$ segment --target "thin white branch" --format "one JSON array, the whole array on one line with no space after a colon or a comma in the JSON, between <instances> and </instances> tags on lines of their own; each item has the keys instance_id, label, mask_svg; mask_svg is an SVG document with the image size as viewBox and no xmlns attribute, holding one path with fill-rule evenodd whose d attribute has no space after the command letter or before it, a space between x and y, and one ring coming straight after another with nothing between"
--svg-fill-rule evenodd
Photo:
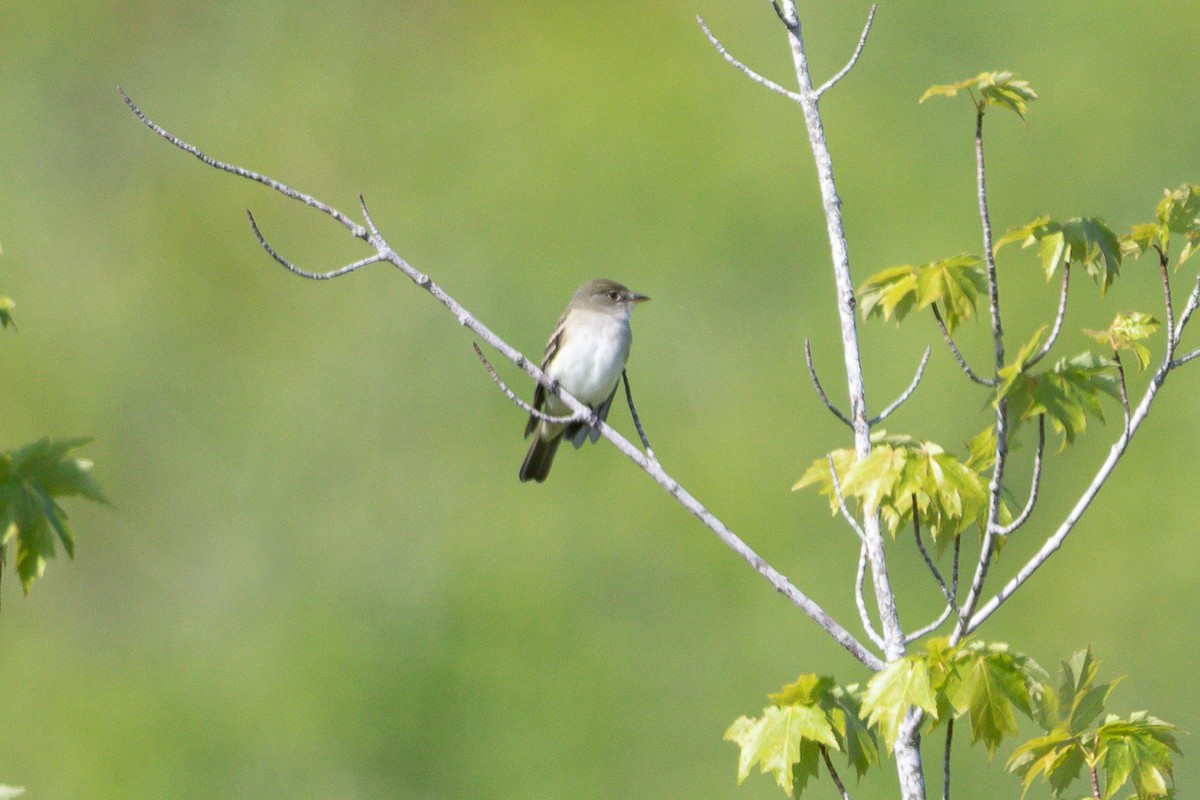
<instances>
[{"instance_id":1,"label":"thin white branch","mask_svg":"<svg viewBox=\"0 0 1200 800\"><path fill-rule=\"evenodd\" d=\"M1033 464L1030 493L1026 504L1021 513L1007 526L999 527L994 531L998 537L1006 537L1023 526L1031 514L1036 504L1039 492L1045 443L1045 414L1038 414L1038 442Z\"/></svg>"},{"instance_id":2,"label":"thin white branch","mask_svg":"<svg viewBox=\"0 0 1200 800\"><path fill-rule=\"evenodd\" d=\"M729 52L710 30L702 17L697 16L697 21L709 40L723 58L750 78L764 87L797 103L801 102L800 95L761 75L740 61Z\"/></svg>"},{"instance_id":3,"label":"thin white branch","mask_svg":"<svg viewBox=\"0 0 1200 800\"><path fill-rule=\"evenodd\" d=\"M537 409L525 402L501 379L493 366L483 354L477 343L471 342L476 354L499 389L515 404L527 413L543 421L553 424L567 424L589 420L594 414L583 414L577 413L567 416L552 416ZM564 393L561 388L552 384L546 387L547 391L560 395Z\"/></svg>"},{"instance_id":4,"label":"thin white branch","mask_svg":"<svg viewBox=\"0 0 1200 800\"><path fill-rule=\"evenodd\" d=\"M258 226L252 213L247 209L247 217L252 230L258 242L273 259L290 271L298 276L313 280L326 280L342 276L358 269L383 260L382 255L378 252L374 255L333 270L326 272L310 272L297 267L277 252L267 241Z\"/></svg>"},{"instance_id":5,"label":"thin white branch","mask_svg":"<svg viewBox=\"0 0 1200 800\"><path fill-rule=\"evenodd\" d=\"M864 591L865 576L867 560L867 553L865 543L860 549L860 554L857 569L855 589L855 600L862 624L868 636L880 649L884 649L886 645L882 637L876 632L865 602Z\"/></svg>"},{"instance_id":6,"label":"thin white branch","mask_svg":"<svg viewBox=\"0 0 1200 800\"><path fill-rule=\"evenodd\" d=\"M1200 356L1200 349L1197 349L1178 358L1172 361L1172 368L1181 366Z\"/></svg>"},{"instance_id":7,"label":"thin white branch","mask_svg":"<svg viewBox=\"0 0 1200 800\"><path fill-rule=\"evenodd\" d=\"M1061 332L1065 318L1068 297L1070 268L1069 262L1064 262L1062 269L1062 277L1059 304L1052 330L1048 339L1038 352L1025 362L1026 368L1031 367L1040 361L1050 352Z\"/></svg>"},{"instance_id":8,"label":"thin white branch","mask_svg":"<svg viewBox=\"0 0 1200 800\"><path fill-rule=\"evenodd\" d=\"M1182 333L1188 322L1200 303L1200 275L1198 273L1196 281L1185 305L1184 309L1179 318L1173 333L1174 340L1178 342L1182 335Z\"/></svg>"},{"instance_id":9,"label":"thin white branch","mask_svg":"<svg viewBox=\"0 0 1200 800\"><path fill-rule=\"evenodd\" d=\"M931 348L927 346L914 376L909 386L898 398L875 417L869 420L869 424L873 427L886 419L908 399L916 390L922 378L931 353Z\"/></svg>"},{"instance_id":10,"label":"thin white branch","mask_svg":"<svg viewBox=\"0 0 1200 800\"><path fill-rule=\"evenodd\" d=\"M819 397L828 410L849 427L853 429L854 425L848 417L830 401L817 374L812 356L810 342L806 336L804 348L807 368L812 383Z\"/></svg>"},{"instance_id":11,"label":"thin white branch","mask_svg":"<svg viewBox=\"0 0 1200 800\"><path fill-rule=\"evenodd\" d=\"M865 47L877 8L876 4L872 4L863 30L856 48L849 62L837 73L817 89L815 93L818 98L844 78L856 64Z\"/></svg>"},{"instance_id":12,"label":"thin white branch","mask_svg":"<svg viewBox=\"0 0 1200 800\"><path fill-rule=\"evenodd\" d=\"M936 619L924 626L906 635L905 640L906 644L910 644L921 639L941 626L951 615L954 612L955 606L948 602L944 607L942 612Z\"/></svg>"},{"instance_id":13,"label":"thin white branch","mask_svg":"<svg viewBox=\"0 0 1200 800\"><path fill-rule=\"evenodd\" d=\"M816 622L844 648L869 669L876 671L883 667L883 662L821 607L754 551L662 468L607 424L598 420L593 426L623 454L643 470L672 497L769 582L778 591ZM417 285L428 292L464 326L539 383L549 386L549 380L537 365L494 333L427 276L414 268L386 244L381 237L354 222L334 208L273 179L208 157L197 148L179 139L148 119L122 91L127 106L154 132L178 148L195 156L210 166L265 185L284 196L319 210L343 224L355 237L363 240L376 250L376 258L391 263ZM574 414L590 414L592 409L561 390L559 396Z\"/></svg>"},{"instance_id":14,"label":"thin white branch","mask_svg":"<svg viewBox=\"0 0 1200 800\"><path fill-rule=\"evenodd\" d=\"M963 633L969 634L976 629L989 617L1061 547L1115 468L1133 436L1146 417L1153 401L1173 366L1173 362L1164 361L1151 380L1141 400L1131 416L1128 431L1122 434L1113 445L1091 482L1057 530L1046 541L1036 554L986 603L973 613Z\"/></svg>"},{"instance_id":15,"label":"thin white branch","mask_svg":"<svg viewBox=\"0 0 1200 800\"><path fill-rule=\"evenodd\" d=\"M843 517L862 542L866 545L867 535L848 508L842 492L832 456L827 454L827 460L832 481L832 486L837 503Z\"/></svg>"},{"instance_id":16,"label":"thin white branch","mask_svg":"<svg viewBox=\"0 0 1200 800\"><path fill-rule=\"evenodd\" d=\"M995 381L982 378L971 368L954 341L946 325L936 302L930 305L934 318L944 340L963 372L975 383L990 388L996 385Z\"/></svg>"}]
</instances>

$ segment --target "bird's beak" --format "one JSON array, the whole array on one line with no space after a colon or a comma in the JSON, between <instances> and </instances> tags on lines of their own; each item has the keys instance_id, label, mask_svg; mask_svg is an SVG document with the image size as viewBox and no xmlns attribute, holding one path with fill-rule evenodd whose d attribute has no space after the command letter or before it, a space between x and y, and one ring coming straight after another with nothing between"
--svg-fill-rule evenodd
<instances>
[{"instance_id":1,"label":"bird's beak","mask_svg":"<svg viewBox=\"0 0 1200 800\"><path fill-rule=\"evenodd\" d=\"M651 300L651 298L647 296L635 293L631 296L631 301L634 303L639 303Z\"/></svg>"}]
</instances>

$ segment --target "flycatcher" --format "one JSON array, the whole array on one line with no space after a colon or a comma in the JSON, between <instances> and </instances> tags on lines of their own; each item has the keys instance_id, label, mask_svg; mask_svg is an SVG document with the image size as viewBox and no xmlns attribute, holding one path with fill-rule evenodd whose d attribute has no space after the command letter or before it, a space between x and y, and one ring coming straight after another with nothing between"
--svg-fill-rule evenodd
<instances>
[{"instance_id":1,"label":"flycatcher","mask_svg":"<svg viewBox=\"0 0 1200 800\"><path fill-rule=\"evenodd\" d=\"M650 299L610 280L596 279L584 284L574 295L548 341L541 366L542 371L561 388L593 409L600 420L606 419L628 356L632 339L630 321L633 305ZM594 443L599 437L599 432L584 421L567 424L550 423L531 415L524 436L535 435L520 471L520 480L543 482L548 475L557 449L564 436L578 448L590 437ZM548 393L540 383L534 392L533 408L553 417L569 416L572 412L561 399Z\"/></svg>"}]
</instances>

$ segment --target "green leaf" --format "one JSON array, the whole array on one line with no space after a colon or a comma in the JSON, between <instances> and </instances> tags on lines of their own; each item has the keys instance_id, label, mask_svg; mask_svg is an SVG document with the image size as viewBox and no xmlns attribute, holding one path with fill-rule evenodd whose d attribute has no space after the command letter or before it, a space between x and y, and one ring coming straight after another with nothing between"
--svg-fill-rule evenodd
<instances>
[{"instance_id":1,"label":"green leaf","mask_svg":"<svg viewBox=\"0 0 1200 800\"><path fill-rule=\"evenodd\" d=\"M935 719L938 714L937 701L930 683L929 665L924 658L909 656L891 662L871 678L864 692L860 714L865 716L868 724L876 728L884 738L886 748L889 752L893 750L899 734L900 727L910 707L920 707Z\"/></svg>"},{"instance_id":2,"label":"green leaf","mask_svg":"<svg viewBox=\"0 0 1200 800\"><path fill-rule=\"evenodd\" d=\"M1024 249L1038 244L1038 254L1048 281L1063 264L1080 264L1098 284L1103 295L1119 274L1122 257L1122 241L1100 218L1074 218L1060 223L1045 217L1039 217L1026 225L1011 229L995 243L994 251L998 252L1004 245L1020 241Z\"/></svg>"},{"instance_id":3,"label":"green leaf","mask_svg":"<svg viewBox=\"0 0 1200 800\"><path fill-rule=\"evenodd\" d=\"M794 704L817 705L828 697L835 684L834 679L829 676L819 676L811 673L798 676L797 681L782 688L780 692L767 696L777 705L782 706Z\"/></svg>"},{"instance_id":4,"label":"green leaf","mask_svg":"<svg viewBox=\"0 0 1200 800\"><path fill-rule=\"evenodd\" d=\"M1120 350L1131 350L1139 362L1140 371L1145 371L1150 359L1150 351L1139 341L1150 337L1158 328L1160 323L1153 316L1140 312L1118 313L1106 331L1085 330L1086 334L1100 343L1108 345L1115 354Z\"/></svg>"},{"instance_id":5,"label":"green leaf","mask_svg":"<svg viewBox=\"0 0 1200 800\"><path fill-rule=\"evenodd\" d=\"M15 325L11 312L15 307L15 302L10 298L0 294L0 329Z\"/></svg>"},{"instance_id":6,"label":"green leaf","mask_svg":"<svg viewBox=\"0 0 1200 800\"><path fill-rule=\"evenodd\" d=\"M1078 743L1066 733L1061 731L1032 739L1017 747L1006 763L1006 769L1020 777L1023 787L1022 798L1026 795L1034 780L1041 775L1050 785L1054 796L1059 798L1069 785L1078 778L1084 763L1083 752Z\"/></svg>"},{"instance_id":7,"label":"green leaf","mask_svg":"<svg viewBox=\"0 0 1200 800\"><path fill-rule=\"evenodd\" d=\"M982 72L974 77L956 83L932 86L925 91L919 102L923 102L930 97L941 96L951 97L965 89L970 93L978 111L982 113L989 105L1011 110L1023 119L1029 104L1038 97L1026 81L1016 79L1012 72L1004 71ZM974 95L978 91L979 99Z\"/></svg>"},{"instance_id":8,"label":"green leaf","mask_svg":"<svg viewBox=\"0 0 1200 800\"><path fill-rule=\"evenodd\" d=\"M1200 185L1184 184L1174 190L1166 190L1157 208L1157 216L1163 228L1162 241L1164 250L1167 244L1168 232L1182 234L1185 238L1185 245L1176 263L1176 267L1182 265L1200 246Z\"/></svg>"},{"instance_id":9,"label":"green leaf","mask_svg":"<svg viewBox=\"0 0 1200 800\"><path fill-rule=\"evenodd\" d=\"M1016 373L1015 377L1006 374L1008 367L1001 371L1002 383L997 390L997 398L1007 395L1010 409L1018 420L1029 420L1044 413L1051 421L1055 430L1063 436L1060 452L1086 429L1086 416L1091 415L1103 422L1104 418L1099 397L1101 393L1120 399L1116 376L1112 374L1113 362L1089 352L1057 362L1052 369L1036 373Z\"/></svg>"},{"instance_id":10,"label":"green leaf","mask_svg":"<svg viewBox=\"0 0 1200 800\"><path fill-rule=\"evenodd\" d=\"M74 555L74 539L65 512L57 502L57 498L80 495L97 502L107 502L91 472L91 461L71 456L70 452L89 441L81 438L56 441L44 439L15 451L0 453L0 546L5 547L15 539L17 572L27 593L35 580L44 573L46 562L56 554L56 538L70 557Z\"/></svg>"},{"instance_id":11,"label":"green leaf","mask_svg":"<svg viewBox=\"0 0 1200 800\"><path fill-rule=\"evenodd\" d=\"M951 700L956 712L969 714L973 742L983 741L991 757L1005 736L1014 736L1018 733L1014 709L1031 714L1030 700L1031 662L1024 656L1010 652L1004 645L973 646L962 653L957 672L959 679Z\"/></svg>"},{"instance_id":12,"label":"green leaf","mask_svg":"<svg viewBox=\"0 0 1200 800\"><path fill-rule=\"evenodd\" d=\"M858 684L852 684L845 687L836 687L831 691L826 709L830 719L841 750L846 753L849 763L855 769L858 779L862 777L869 767L879 763L879 752L877 739L871 729L865 725L861 717L861 702L858 697Z\"/></svg>"},{"instance_id":13,"label":"green leaf","mask_svg":"<svg viewBox=\"0 0 1200 800\"><path fill-rule=\"evenodd\" d=\"M1101 762L1106 775L1104 799L1111 798L1127 781L1131 781L1138 800L1170 796L1172 792L1173 759L1171 754L1180 752L1174 734L1177 728L1144 712L1135 713L1125 720L1110 716L1097 731L1097 744L1102 756Z\"/></svg>"},{"instance_id":14,"label":"green leaf","mask_svg":"<svg viewBox=\"0 0 1200 800\"><path fill-rule=\"evenodd\" d=\"M802 746L805 742L824 745L836 749L838 744L826 715L819 707L792 703L783 707L775 705L764 708L760 718L739 717L723 735L726 740L735 742L740 748L738 783L743 782L754 765L758 764L762 773L772 772L779 786L792 795L797 776L793 769L801 762ZM800 775L806 783L809 774L806 767Z\"/></svg>"},{"instance_id":15,"label":"green leaf","mask_svg":"<svg viewBox=\"0 0 1200 800\"><path fill-rule=\"evenodd\" d=\"M960 322L973 316L976 310L978 296L986 290L986 278L978 258L969 254L913 267L906 265L886 269L867 280L858 290L860 308L864 319L875 315L889 321L894 315L898 324L912 309L921 310L937 302L948 330L952 333Z\"/></svg>"}]
</instances>

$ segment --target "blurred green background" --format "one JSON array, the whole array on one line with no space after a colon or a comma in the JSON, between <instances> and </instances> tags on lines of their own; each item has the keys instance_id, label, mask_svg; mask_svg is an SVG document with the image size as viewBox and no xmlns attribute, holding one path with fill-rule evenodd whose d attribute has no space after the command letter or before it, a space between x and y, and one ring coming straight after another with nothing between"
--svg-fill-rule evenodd
<instances>
[{"instance_id":1,"label":"blurred green background","mask_svg":"<svg viewBox=\"0 0 1200 800\"><path fill-rule=\"evenodd\" d=\"M343 798L782 797L766 776L735 786L736 750L720 734L801 671L864 679L849 657L608 445L562 454L547 485L519 485L523 415L495 390L453 318L393 270L378 266L328 284L289 276L257 247L244 219L250 207L276 246L306 269L328 269L367 254L337 225L260 187L210 170L151 135L120 102L119 84L157 121L218 157L263 171L352 212L360 190L392 245L514 345L535 356L575 286L594 276L612 277L656 298L638 310L630 377L654 447L668 469L768 559L857 632L851 587L857 546L815 493L788 490L810 461L849 439L815 399L803 370L805 336L835 400L844 397L825 228L799 110L724 65L695 25L699 13L745 62L788 84L789 52L768 4L749 0L464 3L6 3L1 34L0 290L16 299L19 333L0 336L0 445L85 433L112 508L68 504L79 536L77 560L54 562L27 600L6 574L0 623L0 673L5 677L0 781L29 787L28 798ZM969 108L965 101L915 102L925 87L1001 67L1020 71L1041 94L1027 122L995 114L989 130L991 208L1000 231L1038 215L1103 215L1118 231L1149 217L1163 187L1200 179L1195 2L884 2L860 66L823 102L858 282L882 267L978 251ZM1105 676L1131 675L1112 698L1115 712L1147 708L1191 731L1200 730L1195 562L1199 366L1173 377L1138 441L1064 550L984 628L1051 667L1077 647L1094 644ZM986 424L985 398L936 346L924 387L887 426L954 447ZM1112 421L1048 464L1043 506L993 573L1009 576L1071 505L1116 434ZM920 317L902 331L876 322L862 328L870 400L877 410L902 389L935 329ZM1105 304L1080 280L1061 354L1084 348L1081 326L1103 327L1116 310L1160 310L1150 262L1130 265ZM1011 342L1025 341L1057 299L1031 256L1012 251L1001 262ZM844 64L866 17L864 2L804 7L811 60L822 77ZM913 628L939 610L934 584L909 547L892 547L903 618ZM959 738L956 798L1017 796L1020 785ZM857 799L894 796L890 764L853 793ZM967 324L961 346L982 366L989 348L982 325ZM1194 793L1200 774L1194 756L1179 763L1179 786ZM1028 475L1028 448L1014 458L1018 496ZM634 435L619 402L614 424ZM833 797L827 778L812 796Z\"/></svg>"}]
</instances>

